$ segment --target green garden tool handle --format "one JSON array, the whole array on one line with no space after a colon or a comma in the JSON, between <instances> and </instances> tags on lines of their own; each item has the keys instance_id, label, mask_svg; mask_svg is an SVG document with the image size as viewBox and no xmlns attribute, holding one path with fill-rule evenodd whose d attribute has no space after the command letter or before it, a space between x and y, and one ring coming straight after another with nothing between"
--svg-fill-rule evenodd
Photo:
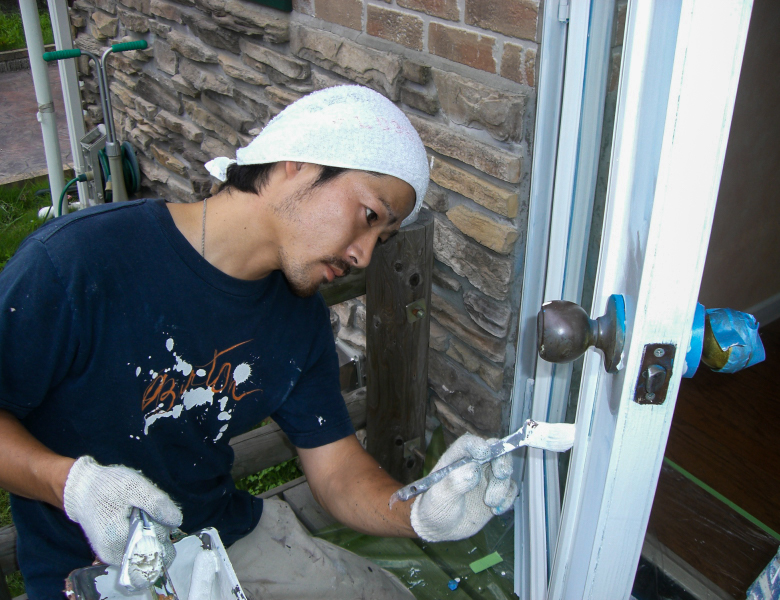
<instances>
[{"instance_id":1,"label":"green garden tool handle","mask_svg":"<svg viewBox=\"0 0 780 600\"><path fill-rule=\"evenodd\" d=\"M54 61L58 61L64 59L81 57L82 53L80 49L70 49L66 50L62 50L43 53L43 59L48 62Z\"/></svg>"},{"instance_id":2,"label":"green garden tool handle","mask_svg":"<svg viewBox=\"0 0 780 600\"><path fill-rule=\"evenodd\" d=\"M111 46L111 51L115 53L133 50L139 50L146 49L148 45L145 40L136 40L138 41L127 42L115 44Z\"/></svg>"}]
</instances>

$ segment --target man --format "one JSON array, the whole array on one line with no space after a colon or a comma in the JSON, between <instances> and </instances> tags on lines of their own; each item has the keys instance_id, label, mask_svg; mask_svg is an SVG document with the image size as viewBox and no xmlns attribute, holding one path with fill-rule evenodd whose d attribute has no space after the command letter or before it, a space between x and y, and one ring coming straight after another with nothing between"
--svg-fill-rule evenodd
<instances>
[{"instance_id":1,"label":"man","mask_svg":"<svg viewBox=\"0 0 780 600\"><path fill-rule=\"evenodd\" d=\"M339 390L337 361L326 307L316 291L319 285L369 263L373 248L416 217L427 187L428 171L424 146L403 113L381 95L354 85L315 92L285 109L232 161L217 158L206 167L224 183L219 193L201 203L177 204L144 200L88 209L49 223L27 239L0 276L0 485L12 493L12 509L18 533L18 558L30 599L59 597L67 573L98 559L118 565L126 545L130 508L141 507L153 518L158 538L170 548L169 532L177 526L188 532L212 525L218 530L249 598L348 598L359 593L365 598L404 598L410 594L394 577L327 543L307 537L282 501L264 502L234 488L230 475L233 455L227 440L272 415L296 447L314 496L337 520L358 530L382 536L420 536L431 541L468 537L509 506L516 493L508 457L485 467L462 468L415 501L388 507L389 496L399 487L358 444ZM467 435L452 446L441 462L486 452L486 441Z\"/></svg>"}]
</instances>

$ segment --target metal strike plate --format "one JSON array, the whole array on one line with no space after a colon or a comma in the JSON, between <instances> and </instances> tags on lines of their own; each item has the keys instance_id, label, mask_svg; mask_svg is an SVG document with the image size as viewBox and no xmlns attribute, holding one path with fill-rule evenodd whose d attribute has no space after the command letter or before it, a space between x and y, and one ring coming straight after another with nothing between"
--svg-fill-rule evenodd
<instances>
[{"instance_id":1,"label":"metal strike plate","mask_svg":"<svg viewBox=\"0 0 780 600\"><path fill-rule=\"evenodd\" d=\"M676 350L676 346L672 344L646 344L641 365L637 379L635 391L635 402L642 404L650 404L659 405L665 402L672 373L672 368Z\"/></svg>"},{"instance_id":2,"label":"metal strike plate","mask_svg":"<svg viewBox=\"0 0 780 600\"><path fill-rule=\"evenodd\" d=\"M413 323L418 320L424 317L427 309L426 305L425 298L421 298L407 305L406 308L407 319L409 323Z\"/></svg>"}]
</instances>

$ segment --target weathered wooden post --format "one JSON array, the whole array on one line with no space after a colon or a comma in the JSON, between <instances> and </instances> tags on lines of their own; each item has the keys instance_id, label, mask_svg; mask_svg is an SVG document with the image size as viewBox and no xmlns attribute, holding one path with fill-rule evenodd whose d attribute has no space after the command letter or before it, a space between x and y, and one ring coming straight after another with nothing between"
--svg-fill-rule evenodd
<instances>
[{"instance_id":1,"label":"weathered wooden post","mask_svg":"<svg viewBox=\"0 0 780 600\"><path fill-rule=\"evenodd\" d=\"M431 287L433 260L433 216L424 208L415 223L404 228L387 243L377 248L366 273L367 405L366 425L368 450L391 475L404 483L409 483L420 476L423 464L427 385Z\"/></svg>"}]
</instances>

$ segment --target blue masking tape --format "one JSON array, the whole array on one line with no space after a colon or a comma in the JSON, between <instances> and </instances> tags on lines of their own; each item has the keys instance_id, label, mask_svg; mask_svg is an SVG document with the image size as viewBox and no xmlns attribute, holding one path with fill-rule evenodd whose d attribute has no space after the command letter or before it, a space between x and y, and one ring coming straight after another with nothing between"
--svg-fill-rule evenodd
<instances>
[{"instance_id":1,"label":"blue masking tape","mask_svg":"<svg viewBox=\"0 0 780 600\"><path fill-rule=\"evenodd\" d=\"M703 345L705 326L705 308L702 304L697 303L692 329L692 334L688 350L685 359L685 370L682 376L684 378L689 378L693 377L697 370L700 363L703 350Z\"/></svg>"},{"instance_id":2,"label":"blue masking tape","mask_svg":"<svg viewBox=\"0 0 780 600\"><path fill-rule=\"evenodd\" d=\"M777 554L772 560L747 591L747 600L776 600L780 599L780 549Z\"/></svg>"},{"instance_id":3,"label":"blue masking tape","mask_svg":"<svg viewBox=\"0 0 780 600\"><path fill-rule=\"evenodd\" d=\"M731 309L710 309L706 311L713 334L719 346L724 352L730 350L728 361L725 366L716 372L733 373L763 361L766 357L764 348L758 333L758 323L752 315Z\"/></svg>"}]
</instances>

